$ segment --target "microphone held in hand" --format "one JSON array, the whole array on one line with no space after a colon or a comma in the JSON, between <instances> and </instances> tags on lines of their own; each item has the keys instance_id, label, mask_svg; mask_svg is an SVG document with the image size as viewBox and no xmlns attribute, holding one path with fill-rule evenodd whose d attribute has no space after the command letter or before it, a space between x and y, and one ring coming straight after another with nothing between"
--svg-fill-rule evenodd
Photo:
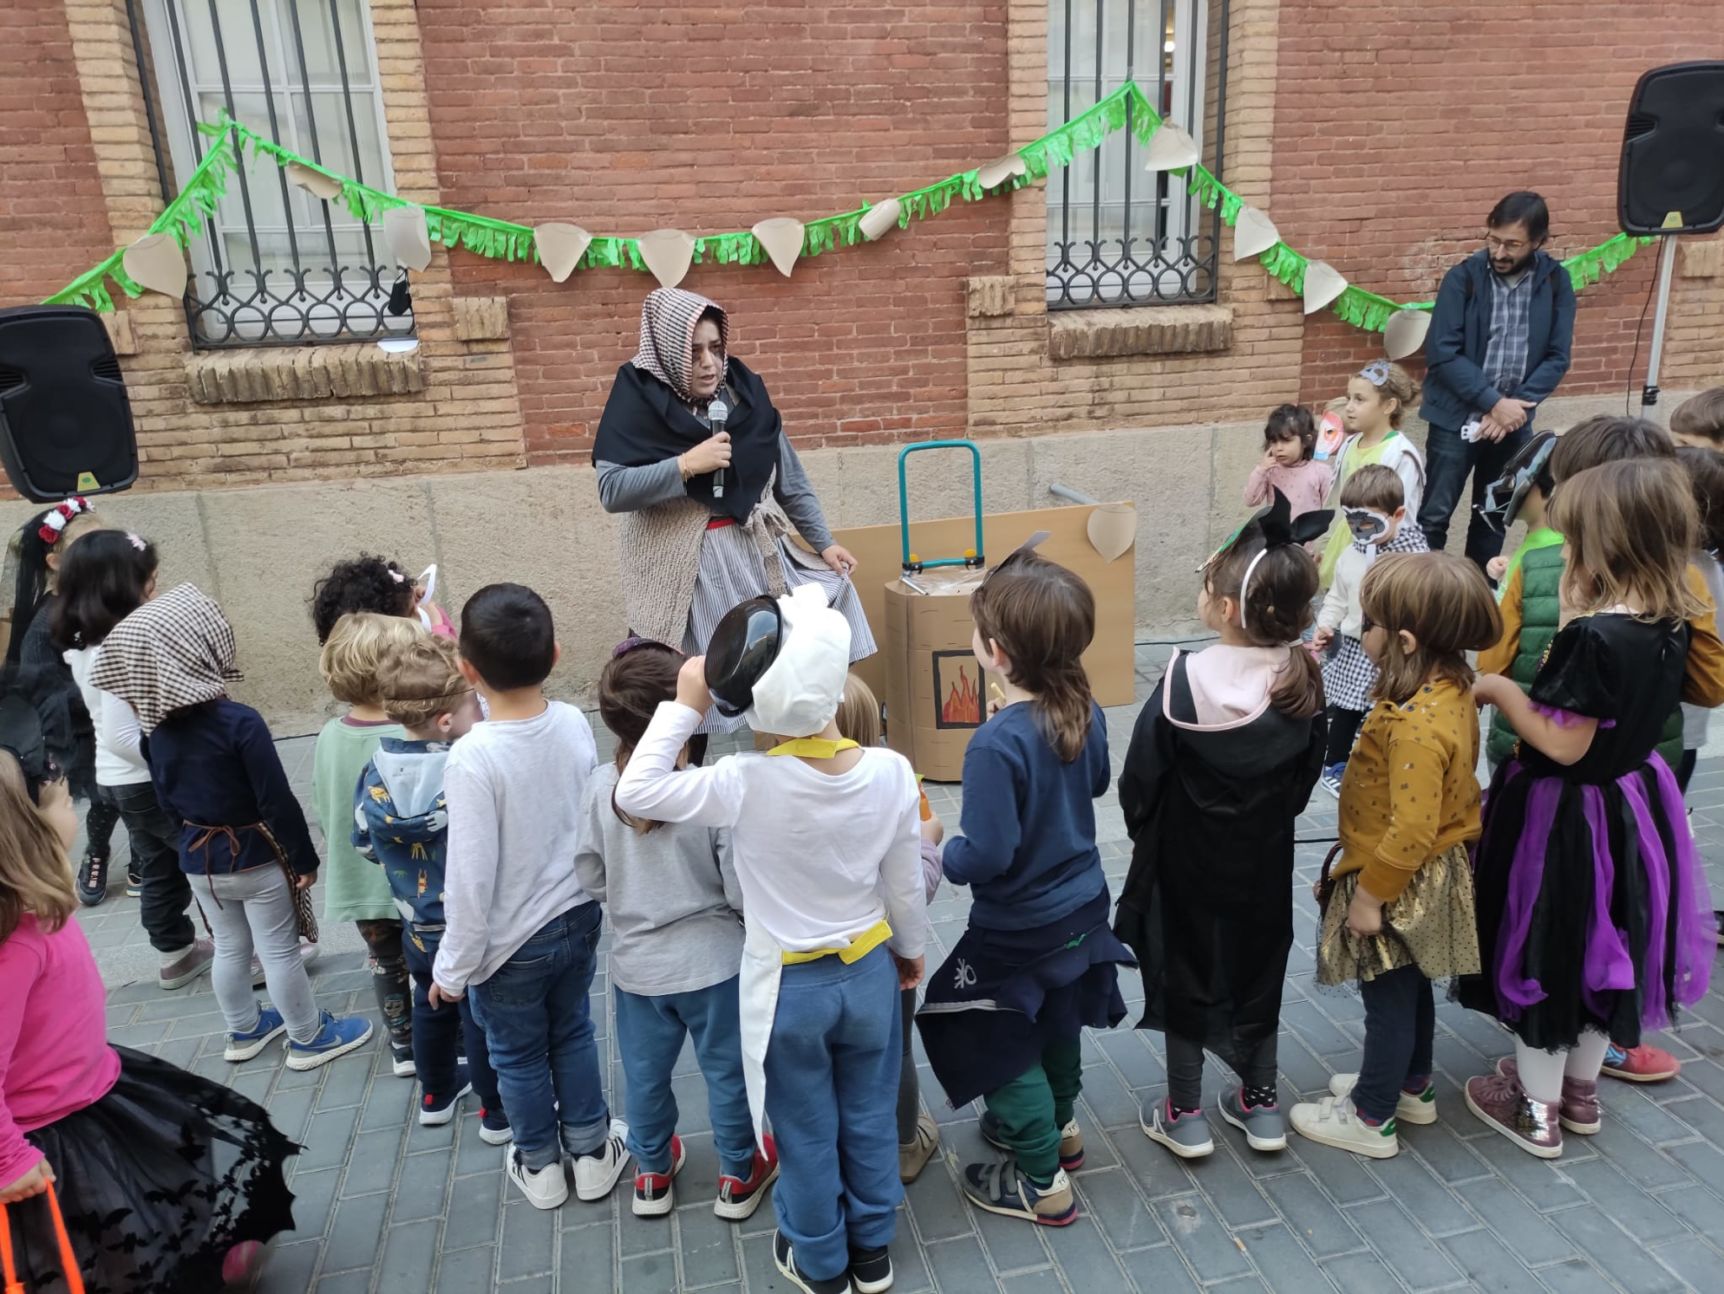
<instances>
[{"instance_id":1,"label":"microphone held in hand","mask_svg":"<svg viewBox=\"0 0 1724 1294\"><path fill-rule=\"evenodd\" d=\"M722 398L715 398L708 407L708 414L712 433L715 437L726 432L726 426L730 410ZM724 498L724 482L727 469L721 466L715 473L712 492L715 499Z\"/></svg>"}]
</instances>

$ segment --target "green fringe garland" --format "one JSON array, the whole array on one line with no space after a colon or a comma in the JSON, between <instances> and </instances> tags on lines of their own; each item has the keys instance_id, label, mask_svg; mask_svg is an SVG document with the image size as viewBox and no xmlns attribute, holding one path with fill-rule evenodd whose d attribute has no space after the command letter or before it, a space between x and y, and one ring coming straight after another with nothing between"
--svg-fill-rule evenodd
<instances>
[{"instance_id":1,"label":"green fringe garland","mask_svg":"<svg viewBox=\"0 0 1724 1294\"><path fill-rule=\"evenodd\" d=\"M1130 80L1079 115L1018 150L1026 172L984 189L974 168L898 196L900 227L941 214L955 201L972 202L1044 181L1052 169L1069 165L1077 154L1096 148L1110 135L1128 126L1140 142L1148 143L1162 119L1138 83ZM218 122L197 124L211 150L147 232L169 232L183 248L215 210L248 146L282 165L297 164L320 173L340 186L335 201L363 223L375 223L387 209L414 205L303 158L224 115ZM491 259L535 263L539 260L531 227L442 207L423 206L430 240ZM143 290L124 273L122 247L45 300L44 304L73 304L104 313L115 308L109 281L127 297L136 298ZM1615 270L1656 239L1619 234L1562 262L1579 291ZM1394 314L1402 309L1431 310L1433 302L1402 303L1350 285L1329 308L1352 327L1380 333ZM751 231L698 235L694 245L693 263L754 266L770 259ZM802 256L812 257L863 242L859 223L872 204L806 224ZM1245 203L1200 162L1182 171L1190 195L1232 227ZM580 268L646 270L636 238L595 236L578 264ZM1266 272L1295 293L1302 293L1308 258L1280 242L1258 259Z\"/></svg>"}]
</instances>

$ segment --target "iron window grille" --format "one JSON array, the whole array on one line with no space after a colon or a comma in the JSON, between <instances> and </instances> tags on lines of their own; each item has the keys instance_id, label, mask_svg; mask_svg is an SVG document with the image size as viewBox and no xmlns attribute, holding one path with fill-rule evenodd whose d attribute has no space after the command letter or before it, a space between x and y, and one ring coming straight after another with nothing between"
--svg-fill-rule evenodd
<instances>
[{"instance_id":1,"label":"iron window grille","mask_svg":"<svg viewBox=\"0 0 1724 1294\"><path fill-rule=\"evenodd\" d=\"M226 113L328 168L379 188L393 187L369 6L362 0L128 0L133 39L163 194L171 193L169 174L184 178L201 162L209 142L196 126ZM230 180L227 192L188 249L192 272L185 303L192 340L195 346L296 345L411 335L412 316L387 312L390 290L399 275L380 230L292 184L274 160L252 152Z\"/></svg>"},{"instance_id":2,"label":"iron window grille","mask_svg":"<svg viewBox=\"0 0 1724 1294\"><path fill-rule=\"evenodd\" d=\"M1076 155L1069 166L1049 174L1046 297L1049 309L1211 302L1216 296L1221 217L1188 194L1183 178L1144 171L1143 149L1134 134L1136 112L1128 105L1127 129L1108 136L1097 149ZM1072 119L1129 80L1136 79L1163 117L1187 130L1198 141L1206 164L1219 176L1224 135L1228 0L1049 0L1049 126Z\"/></svg>"}]
</instances>

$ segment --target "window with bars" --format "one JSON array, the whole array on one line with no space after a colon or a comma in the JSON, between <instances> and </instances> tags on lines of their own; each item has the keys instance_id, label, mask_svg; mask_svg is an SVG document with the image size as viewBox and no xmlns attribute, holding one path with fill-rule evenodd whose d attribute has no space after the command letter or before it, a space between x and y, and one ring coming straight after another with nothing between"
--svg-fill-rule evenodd
<instances>
[{"instance_id":1,"label":"window with bars","mask_svg":"<svg viewBox=\"0 0 1724 1294\"><path fill-rule=\"evenodd\" d=\"M1049 175L1046 290L1049 309L1201 302L1215 299L1219 216L1188 195L1183 178L1144 171L1143 149L1131 128L1109 135L1097 149L1075 155L1070 165ZM1219 174L1225 95L1227 0L1049 0L1049 128L1076 117L1129 80L1136 80L1164 118L1184 127L1198 142L1208 165Z\"/></svg>"},{"instance_id":2,"label":"window with bars","mask_svg":"<svg viewBox=\"0 0 1724 1294\"><path fill-rule=\"evenodd\" d=\"M208 141L196 124L215 120L222 111L303 156L380 189L393 188L369 6L362 0L127 0L143 8L142 30L133 11L141 79L154 90L150 118L165 188L170 173L183 180L202 161ZM188 250L193 274L186 303L194 345L205 346L304 344L411 334L413 320L386 310L397 273L380 228L365 225L339 204L321 200L293 185L272 159L252 153L229 182L227 194Z\"/></svg>"}]
</instances>

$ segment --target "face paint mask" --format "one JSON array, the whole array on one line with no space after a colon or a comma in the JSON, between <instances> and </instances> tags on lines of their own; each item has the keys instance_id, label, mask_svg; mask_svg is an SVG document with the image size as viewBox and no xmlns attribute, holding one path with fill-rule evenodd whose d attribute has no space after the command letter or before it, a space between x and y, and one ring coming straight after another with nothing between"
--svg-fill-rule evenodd
<instances>
[{"instance_id":1,"label":"face paint mask","mask_svg":"<svg viewBox=\"0 0 1724 1294\"><path fill-rule=\"evenodd\" d=\"M1343 511L1349 528L1355 541L1369 546L1380 544L1392 525L1393 518L1375 509L1363 508L1348 508Z\"/></svg>"}]
</instances>

